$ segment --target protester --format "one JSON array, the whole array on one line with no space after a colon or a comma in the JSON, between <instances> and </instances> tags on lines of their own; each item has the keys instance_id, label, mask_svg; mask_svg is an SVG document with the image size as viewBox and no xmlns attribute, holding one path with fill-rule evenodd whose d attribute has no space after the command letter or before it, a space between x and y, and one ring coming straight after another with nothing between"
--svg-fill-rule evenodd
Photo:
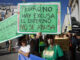
<instances>
[{"instance_id":1,"label":"protester","mask_svg":"<svg viewBox=\"0 0 80 60\"><path fill-rule=\"evenodd\" d=\"M21 43L21 47L18 52L19 53L25 56L29 57L30 51L30 45L27 44L26 40L22 40Z\"/></svg>"},{"instance_id":2,"label":"protester","mask_svg":"<svg viewBox=\"0 0 80 60\"><path fill-rule=\"evenodd\" d=\"M29 35L30 39L30 41L31 53L32 54L39 56L41 56L42 53L44 49L45 45L45 43L42 37L42 34L40 33L35 34L37 35L33 34L35 35Z\"/></svg>"},{"instance_id":3,"label":"protester","mask_svg":"<svg viewBox=\"0 0 80 60\"><path fill-rule=\"evenodd\" d=\"M76 47L78 44L78 42L75 34L73 33L71 38L72 46L71 50L72 56L72 60L76 60Z\"/></svg>"},{"instance_id":4,"label":"protester","mask_svg":"<svg viewBox=\"0 0 80 60\"><path fill-rule=\"evenodd\" d=\"M6 41L6 48L9 48L9 41Z\"/></svg>"},{"instance_id":5,"label":"protester","mask_svg":"<svg viewBox=\"0 0 80 60\"><path fill-rule=\"evenodd\" d=\"M67 35L69 37L70 43L70 48L71 56L71 60L76 60L76 46L78 45L78 41L75 33L72 33L68 32Z\"/></svg>"},{"instance_id":6,"label":"protester","mask_svg":"<svg viewBox=\"0 0 80 60\"><path fill-rule=\"evenodd\" d=\"M78 44L77 48L77 52L80 52L80 36L77 36Z\"/></svg>"},{"instance_id":7,"label":"protester","mask_svg":"<svg viewBox=\"0 0 80 60\"><path fill-rule=\"evenodd\" d=\"M72 45L77 46L78 45L78 41L76 36L77 35L73 33L72 36Z\"/></svg>"},{"instance_id":8,"label":"protester","mask_svg":"<svg viewBox=\"0 0 80 60\"><path fill-rule=\"evenodd\" d=\"M36 55L39 56L40 56L40 46L39 45L40 41L43 41L42 34L43 33L37 33L36 36L35 43L35 47Z\"/></svg>"},{"instance_id":9,"label":"protester","mask_svg":"<svg viewBox=\"0 0 80 60\"><path fill-rule=\"evenodd\" d=\"M12 42L13 41L9 40L9 44L8 51L11 52L12 48Z\"/></svg>"},{"instance_id":10,"label":"protester","mask_svg":"<svg viewBox=\"0 0 80 60\"><path fill-rule=\"evenodd\" d=\"M65 41L63 45L64 49L64 56L65 60L71 60L71 52L69 48L71 47L71 42L70 41L71 39L70 38L71 36L69 32L67 32L63 34L63 41ZM65 45L66 45L66 46L65 47Z\"/></svg>"},{"instance_id":11,"label":"protester","mask_svg":"<svg viewBox=\"0 0 80 60\"><path fill-rule=\"evenodd\" d=\"M48 48L46 48L43 52L42 57L48 60L57 60L59 58L60 59L64 59L62 58L63 56L63 52L59 45L54 44L54 36L50 35L48 37L48 41L49 45Z\"/></svg>"},{"instance_id":12,"label":"protester","mask_svg":"<svg viewBox=\"0 0 80 60\"><path fill-rule=\"evenodd\" d=\"M36 37L37 36L33 35L28 36L30 37L30 44L31 50L31 54L36 54L36 50L35 52L36 46L36 39L35 41Z\"/></svg>"}]
</instances>

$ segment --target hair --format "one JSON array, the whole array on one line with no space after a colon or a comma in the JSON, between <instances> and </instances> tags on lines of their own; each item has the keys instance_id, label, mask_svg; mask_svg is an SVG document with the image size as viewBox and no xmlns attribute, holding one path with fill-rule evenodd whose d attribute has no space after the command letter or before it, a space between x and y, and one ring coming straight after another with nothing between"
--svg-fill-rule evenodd
<instances>
[{"instance_id":1,"label":"hair","mask_svg":"<svg viewBox=\"0 0 80 60\"><path fill-rule=\"evenodd\" d=\"M25 43L25 45L27 45L27 41L24 39L25 40L21 40L20 44L21 46L22 44L21 43Z\"/></svg>"},{"instance_id":2,"label":"hair","mask_svg":"<svg viewBox=\"0 0 80 60\"><path fill-rule=\"evenodd\" d=\"M55 35L46 35L45 38L46 47L48 47L49 46L48 41L48 39L53 39L53 44L54 42Z\"/></svg>"},{"instance_id":3,"label":"hair","mask_svg":"<svg viewBox=\"0 0 80 60\"><path fill-rule=\"evenodd\" d=\"M53 39L54 41L55 35L48 35L48 39Z\"/></svg>"},{"instance_id":4,"label":"hair","mask_svg":"<svg viewBox=\"0 0 80 60\"><path fill-rule=\"evenodd\" d=\"M18 45L21 46L22 44L21 45L22 40L26 40L26 43L29 43L29 35L24 35L18 38Z\"/></svg>"}]
</instances>

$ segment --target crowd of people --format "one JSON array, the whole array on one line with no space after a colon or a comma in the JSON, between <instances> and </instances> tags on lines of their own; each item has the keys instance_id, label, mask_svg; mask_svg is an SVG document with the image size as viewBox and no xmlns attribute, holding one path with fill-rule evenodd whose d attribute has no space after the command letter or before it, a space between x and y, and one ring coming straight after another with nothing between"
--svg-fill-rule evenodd
<instances>
[{"instance_id":1,"label":"crowd of people","mask_svg":"<svg viewBox=\"0 0 80 60\"><path fill-rule=\"evenodd\" d=\"M24 35L18 38L18 46L19 48L17 52L20 54L24 55L25 56L29 57L30 54L34 54L35 55L43 58L47 60L76 60L76 51L79 50L80 50L80 43L78 38L76 34L74 33L67 32L69 33L64 33L57 35L59 34L55 35L48 35L50 34L46 35L42 35L42 33L39 33L31 35ZM56 38L57 39L59 39L63 40L68 39L69 41L69 46L65 46L70 48L69 49L68 51L64 51L62 47L61 46L61 45L55 43ZM4 20L7 16L9 13L10 16L14 14L14 10L12 9L5 9L3 12L3 9L1 13L0 11L0 21ZM10 40L6 42L6 47L7 47L9 52L10 52L14 51L14 53L17 48L12 47L12 42L14 41ZM66 43L65 41L64 43Z\"/></svg>"},{"instance_id":2,"label":"crowd of people","mask_svg":"<svg viewBox=\"0 0 80 60\"><path fill-rule=\"evenodd\" d=\"M11 6L8 6L8 5L2 5L0 6L0 21L3 21L5 19L11 16L14 15L15 12L14 12L14 9L16 9L16 8L14 8L14 5L13 6L12 5ZM3 7L4 6L4 7ZM16 6L15 6L16 7ZM13 8L12 7L13 7Z\"/></svg>"},{"instance_id":3,"label":"crowd of people","mask_svg":"<svg viewBox=\"0 0 80 60\"><path fill-rule=\"evenodd\" d=\"M13 15L14 10L11 11L11 9L6 9L1 11L0 9L0 21L2 21L7 18L11 16L12 15Z\"/></svg>"},{"instance_id":4,"label":"crowd of people","mask_svg":"<svg viewBox=\"0 0 80 60\"><path fill-rule=\"evenodd\" d=\"M21 37L18 38L18 45L20 48L18 51L18 53L23 54L25 56L29 57L29 54L33 54L40 57L44 58L48 60L55 60L59 59L60 60L61 59L62 60L66 59L64 60L76 60L76 50L79 49L79 44L78 40L76 36L77 35L73 33L69 33L57 35L43 35L40 33L35 34L37 35L33 34L35 35L25 35ZM69 40L69 51L64 51L61 47L61 45L55 43L56 38L57 39L62 39L60 40L64 39L62 40L67 39ZM9 51L11 51L11 47L9 47ZM10 45L8 46L11 46L11 44L9 41ZM66 43L65 41L64 43ZM67 45L66 47L68 47Z\"/></svg>"}]
</instances>

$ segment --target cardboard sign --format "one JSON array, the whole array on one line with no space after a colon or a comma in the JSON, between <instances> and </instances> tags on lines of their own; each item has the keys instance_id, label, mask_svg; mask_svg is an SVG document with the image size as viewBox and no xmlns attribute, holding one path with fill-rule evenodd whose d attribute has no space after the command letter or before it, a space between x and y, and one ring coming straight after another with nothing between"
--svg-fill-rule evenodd
<instances>
[{"instance_id":1,"label":"cardboard sign","mask_svg":"<svg viewBox=\"0 0 80 60\"><path fill-rule=\"evenodd\" d=\"M69 51L69 39L56 39L55 42L55 44L59 44L63 50L64 51Z\"/></svg>"}]
</instances>

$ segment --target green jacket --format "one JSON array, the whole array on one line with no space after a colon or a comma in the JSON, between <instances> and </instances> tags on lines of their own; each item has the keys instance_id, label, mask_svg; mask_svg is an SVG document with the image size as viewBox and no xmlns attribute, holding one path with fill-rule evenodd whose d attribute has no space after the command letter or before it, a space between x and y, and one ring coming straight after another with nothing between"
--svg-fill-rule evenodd
<instances>
[{"instance_id":1,"label":"green jacket","mask_svg":"<svg viewBox=\"0 0 80 60\"><path fill-rule=\"evenodd\" d=\"M52 49L50 46L45 50L44 50L42 55L44 59L45 58L47 60L57 60L58 57L62 57L63 56L63 52L59 45L54 45Z\"/></svg>"}]
</instances>

